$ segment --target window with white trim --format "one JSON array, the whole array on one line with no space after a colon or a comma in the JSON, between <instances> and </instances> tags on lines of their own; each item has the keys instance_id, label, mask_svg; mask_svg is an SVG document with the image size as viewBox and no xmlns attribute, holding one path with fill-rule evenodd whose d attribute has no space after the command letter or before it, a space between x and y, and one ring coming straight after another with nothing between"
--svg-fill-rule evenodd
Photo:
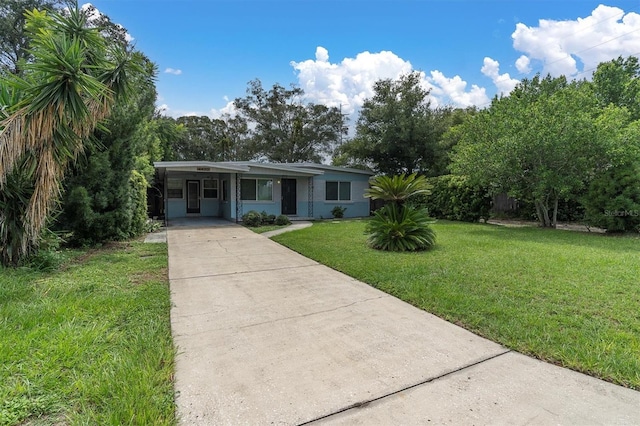
<instances>
[{"instance_id":1,"label":"window with white trim","mask_svg":"<svg viewBox=\"0 0 640 426\"><path fill-rule=\"evenodd\" d=\"M218 179L203 179L203 198L212 199L218 199Z\"/></svg>"},{"instance_id":2,"label":"window with white trim","mask_svg":"<svg viewBox=\"0 0 640 426\"><path fill-rule=\"evenodd\" d=\"M241 179L241 199L244 201L273 201L273 180L269 179Z\"/></svg>"},{"instance_id":3,"label":"window with white trim","mask_svg":"<svg viewBox=\"0 0 640 426\"><path fill-rule=\"evenodd\" d=\"M167 180L167 198L174 199L183 199L183 179L169 178Z\"/></svg>"},{"instance_id":4,"label":"window with white trim","mask_svg":"<svg viewBox=\"0 0 640 426\"><path fill-rule=\"evenodd\" d=\"M328 201L351 201L351 182L345 181L327 181L326 186L325 199Z\"/></svg>"}]
</instances>

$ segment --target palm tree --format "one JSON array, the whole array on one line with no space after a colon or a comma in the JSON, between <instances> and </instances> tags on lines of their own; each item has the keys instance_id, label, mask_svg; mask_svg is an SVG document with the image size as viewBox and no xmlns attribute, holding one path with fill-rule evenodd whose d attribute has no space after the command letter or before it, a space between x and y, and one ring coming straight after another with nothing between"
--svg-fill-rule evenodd
<instances>
[{"instance_id":1,"label":"palm tree","mask_svg":"<svg viewBox=\"0 0 640 426\"><path fill-rule=\"evenodd\" d=\"M419 194L430 195L431 191L432 185L428 184L425 177L412 174L407 176L403 174L390 177L388 176L379 176L373 177L370 181L370 187L365 192L365 196L375 200L379 199L392 202L398 205L403 204L409 198Z\"/></svg>"},{"instance_id":2,"label":"palm tree","mask_svg":"<svg viewBox=\"0 0 640 426\"><path fill-rule=\"evenodd\" d=\"M426 211L405 203L408 199L420 194L430 195L432 186L428 184L425 177L414 174L408 175L403 174L394 176L375 176L370 181L370 188L365 191L365 197L384 200L390 202L374 213L374 217L367 224L366 231L369 235L368 240L369 245L376 249L388 251L414 251L427 249L435 244L435 234L429 225L434 222L430 220Z\"/></svg>"},{"instance_id":3,"label":"palm tree","mask_svg":"<svg viewBox=\"0 0 640 426\"><path fill-rule=\"evenodd\" d=\"M11 191L8 183L15 173L26 174L33 186L26 208L21 213L23 236L17 249L20 257L26 256L30 248L38 246L40 235L60 195L60 185L67 167L83 150L85 142L101 121L108 116L117 98L127 93L128 73L136 66L129 51L119 43L108 43L98 28L92 28L87 21L87 17L76 5L75 9L51 13L35 11L27 12L26 30L30 38L33 61L25 64L23 76L7 75L0 82L2 88L0 124L0 191ZM0 213L0 228L6 218ZM3 258L3 263L16 263Z\"/></svg>"}]
</instances>

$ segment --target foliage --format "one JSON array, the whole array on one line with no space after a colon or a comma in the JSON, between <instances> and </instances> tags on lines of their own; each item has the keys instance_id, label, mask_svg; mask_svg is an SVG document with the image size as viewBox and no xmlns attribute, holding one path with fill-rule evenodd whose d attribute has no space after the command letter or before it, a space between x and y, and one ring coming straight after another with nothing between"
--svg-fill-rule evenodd
<instances>
[{"instance_id":1,"label":"foliage","mask_svg":"<svg viewBox=\"0 0 640 426\"><path fill-rule=\"evenodd\" d=\"M347 209L346 207L340 206L334 206L331 211L333 217L336 218L342 218L344 217L344 213Z\"/></svg>"},{"instance_id":2,"label":"foliage","mask_svg":"<svg viewBox=\"0 0 640 426\"><path fill-rule=\"evenodd\" d=\"M22 214L26 209L34 189L32 182L22 168L18 168L8 176L3 189L0 193L0 249L1 263L4 265L10 265L17 266L21 259L32 252L32 246L28 244L29 240L26 235L26 231L23 225L22 218Z\"/></svg>"},{"instance_id":3,"label":"foliage","mask_svg":"<svg viewBox=\"0 0 640 426\"><path fill-rule=\"evenodd\" d=\"M369 222L366 231L369 235L368 244L375 249L393 251L408 251L425 250L435 244L435 234L429 225L433 222L428 217L427 211L414 205L405 202L409 199L420 195L425 196L431 194L431 186L427 182L425 177L414 174L407 176L403 174L398 176L376 176L370 179L370 186L365 192L364 196L375 200L379 199L390 202L374 213L374 218Z\"/></svg>"},{"instance_id":4,"label":"foliage","mask_svg":"<svg viewBox=\"0 0 640 426\"><path fill-rule=\"evenodd\" d=\"M253 153L253 157L274 162L292 163L299 162L321 162L324 156L331 156L335 148L339 143L342 134L346 134L345 119L338 108L302 102L304 91L298 87L287 89L277 83L267 92L258 79L250 81L245 98L238 98L233 102L239 114L247 123L247 130L249 134L248 149Z\"/></svg>"},{"instance_id":5,"label":"foliage","mask_svg":"<svg viewBox=\"0 0 640 426\"><path fill-rule=\"evenodd\" d=\"M184 130L180 138L175 139L173 146L176 160L207 161L227 161L250 160L253 155L246 142L248 130L246 121L241 117L231 117L227 115L219 119L211 119L206 116L185 116L177 119L177 123Z\"/></svg>"},{"instance_id":6,"label":"foliage","mask_svg":"<svg viewBox=\"0 0 640 426\"><path fill-rule=\"evenodd\" d=\"M473 182L491 188L492 193L505 192L514 197L535 204L538 220L542 226L552 227L556 224L559 200L567 198L585 188L588 178L607 162L608 146L614 128L597 122L598 109L591 87L587 82L576 82L568 83L564 77L554 78L537 76L531 80L524 79L508 97L494 99L490 108L479 112L459 126L457 130L460 140L454 149L452 169L455 174L469 176Z\"/></svg>"},{"instance_id":7,"label":"foliage","mask_svg":"<svg viewBox=\"0 0 640 426\"><path fill-rule=\"evenodd\" d=\"M593 81L596 96L602 108L612 105L627 108L631 114L633 120L640 120L640 104L638 100L640 96L640 65L637 56L631 56L625 59L620 56L616 59L606 62L600 63L593 75Z\"/></svg>"},{"instance_id":8,"label":"foliage","mask_svg":"<svg viewBox=\"0 0 640 426\"><path fill-rule=\"evenodd\" d=\"M429 225L433 223L428 216L426 210L410 206L391 203L374 212L374 217L369 220L365 232L369 235L368 244L374 249L389 251L414 251L425 250L435 245L435 233Z\"/></svg>"},{"instance_id":9,"label":"foliage","mask_svg":"<svg viewBox=\"0 0 640 426\"><path fill-rule=\"evenodd\" d=\"M432 185L432 195L423 199L419 199L418 204L428 209L430 216L437 218L452 220L472 222L476 222L481 219L488 220L492 199L487 188L472 184L469 179L463 176L449 175L443 175L438 177L428 178L427 182Z\"/></svg>"},{"instance_id":10,"label":"foliage","mask_svg":"<svg viewBox=\"0 0 640 426\"><path fill-rule=\"evenodd\" d=\"M256 227L261 225L262 223L262 215L258 212L254 210L252 210L242 215L242 222L245 226L252 227Z\"/></svg>"},{"instance_id":11,"label":"foliage","mask_svg":"<svg viewBox=\"0 0 640 426\"><path fill-rule=\"evenodd\" d=\"M278 215L275 220L275 225L277 225L282 226L291 224L291 222L289 218L285 215Z\"/></svg>"},{"instance_id":12,"label":"foliage","mask_svg":"<svg viewBox=\"0 0 640 426\"><path fill-rule=\"evenodd\" d=\"M445 118L452 112L448 108L434 109L430 108L429 91L421 85L422 76L420 72L412 72L396 80L386 79L377 81L374 85L374 95L365 101L361 109L357 124L355 137L341 148L343 159L335 163L365 164L381 174L395 174L420 172L422 174L437 174L442 167L436 167L436 163L442 162L437 157L441 156L438 143L448 124Z\"/></svg>"},{"instance_id":13,"label":"foliage","mask_svg":"<svg viewBox=\"0 0 640 426\"><path fill-rule=\"evenodd\" d=\"M120 424L135 425L175 425L175 411L173 382L175 353L170 332L170 299L167 275L167 244L148 244L132 242L109 245L104 249L64 254L68 261L53 273L46 273L27 267L16 269L0 268L0 353L0 425Z\"/></svg>"},{"instance_id":14,"label":"foliage","mask_svg":"<svg viewBox=\"0 0 640 426\"><path fill-rule=\"evenodd\" d=\"M26 21L25 12L33 10L51 10L56 2L48 0L3 0L0 4L0 74L4 71L18 75L21 71L20 63L32 60L32 56L29 51L29 39L25 31L25 27Z\"/></svg>"},{"instance_id":15,"label":"foliage","mask_svg":"<svg viewBox=\"0 0 640 426\"><path fill-rule=\"evenodd\" d=\"M427 255L422 252L393 253L368 249L363 231L368 221L341 221L337 223L320 222L299 231L275 236L274 240L308 257L369 284L424 310L516 351L635 389L640 390L640 327L638 288L640 241L639 236L615 237L600 234L541 229L536 227L512 228L491 225L441 221L433 225L438 234L438 247Z\"/></svg>"},{"instance_id":16,"label":"foliage","mask_svg":"<svg viewBox=\"0 0 640 426\"><path fill-rule=\"evenodd\" d=\"M154 118L156 94L154 80L157 67L140 54L144 68L129 76L137 90L126 99L118 100L109 119L104 124L104 129L95 131L93 135L94 143L88 146L85 152L70 170L64 182L65 195L62 200L62 212L56 227L71 233L69 243L76 245L91 245L107 241L125 239L141 234L145 229L147 217L146 194L148 183L154 172L151 162L158 159L161 149L158 142L145 132L153 129L150 123Z\"/></svg>"},{"instance_id":17,"label":"foliage","mask_svg":"<svg viewBox=\"0 0 640 426\"><path fill-rule=\"evenodd\" d=\"M618 232L633 231L640 232L640 168L639 163L628 163L609 168L597 176L591 183L587 193L583 200L585 207L585 221L590 225L605 229L609 232Z\"/></svg>"},{"instance_id":18,"label":"foliage","mask_svg":"<svg viewBox=\"0 0 640 426\"><path fill-rule=\"evenodd\" d=\"M269 214L265 211L263 211L259 214L261 214L261 221L263 225L274 224L276 217L276 216L272 214Z\"/></svg>"},{"instance_id":19,"label":"foliage","mask_svg":"<svg viewBox=\"0 0 640 426\"><path fill-rule=\"evenodd\" d=\"M30 173L27 177L33 184L33 191L26 207L20 214L22 238L27 240L20 245L19 257L26 256L28 247L37 247L42 231L55 207L60 191L60 185L67 167L84 149L86 140L102 120L107 117L118 98L126 94L128 87L128 75L137 65L130 52L117 43L108 43L97 28L89 28L86 14L75 8L64 14L33 11L27 13L26 25L33 61L23 62L23 72L21 77L10 74L1 77L2 101L12 101L2 106L5 111L0 127L0 191L7 191L6 181L19 165Z\"/></svg>"},{"instance_id":20,"label":"foliage","mask_svg":"<svg viewBox=\"0 0 640 426\"><path fill-rule=\"evenodd\" d=\"M369 187L365 191L364 196L376 200L390 201L397 204L403 204L408 198L422 194L426 196L431 194L432 185L429 184L424 176L419 176L415 173L408 176L404 174L393 176L378 176L372 177L369 181Z\"/></svg>"}]
</instances>

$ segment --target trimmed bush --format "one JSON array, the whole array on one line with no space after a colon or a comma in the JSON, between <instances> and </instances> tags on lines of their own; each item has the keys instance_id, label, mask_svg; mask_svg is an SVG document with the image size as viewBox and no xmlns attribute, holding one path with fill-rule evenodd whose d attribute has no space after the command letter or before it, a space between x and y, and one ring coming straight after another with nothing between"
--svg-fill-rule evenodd
<instances>
[{"instance_id":1,"label":"trimmed bush","mask_svg":"<svg viewBox=\"0 0 640 426\"><path fill-rule=\"evenodd\" d=\"M265 211L263 211L259 214L261 214L261 219L262 225L270 224L274 224L276 217L276 216L272 214L269 214Z\"/></svg>"},{"instance_id":2,"label":"trimmed bush","mask_svg":"<svg viewBox=\"0 0 640 426\"><path fill-rule=\"evenodd\" d=\"M262 223L262 215L258 212L254 210L251 210L243 215L242 218L242 222L245 226L252 227L257 227L261 225Z\"/></svg>"},{"instance_id":3,"label":"trimmed bush","mask_svg":"<svg viewBox=\"0 0 640 426\"><path fill-rule=\"evenodd\" d=\"M289 218L285 215L279 215L275 220L275 224L281 226L292 224Z\"/></svg>"}]
</instances>

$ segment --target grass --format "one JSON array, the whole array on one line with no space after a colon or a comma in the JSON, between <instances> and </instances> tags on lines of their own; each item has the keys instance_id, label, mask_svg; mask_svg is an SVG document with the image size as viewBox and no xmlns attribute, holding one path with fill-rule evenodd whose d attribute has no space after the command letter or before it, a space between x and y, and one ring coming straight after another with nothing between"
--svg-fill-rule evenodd
<instances>
[{"instance_id":1,"label":"grass","mask_svg":"<svg viewBox=\"0 0 640 426\"><path fill-rule=\"evenodd\" d=\"M55 272L45 273L29 269L0 269L0 425L28 424L47 425L70 424L142 424L166 425L175 424L173 393L174 351L170 333L170 308L167 272L167 244L146 244L138 242L112 244L108 247L78 255Z\"/></svg>"},{"instance_id":2,"label":"grass","mask_svg":"<svg viewBox=\"0 0 640 426\"><path fill-rule=\"evenodd\" d=\"M254 232L259 234L288 227L290 224L288 225L263 225L255 227L248 227L247 225L247 228Z\"/></svg>"},{"instance_id":3,"label":"grass","mask_svg":"<svg viewBox=\"0 0 640 426\"><path fill-rule=\"evenodd\" d=\"M492 225L459 223L440 221L434 225L437 235L437 246L430 251L413 253L393 253L376 251L367 247L364 233L365 221L316 222L313 227L276 236L275 240L305 255L465 328L517 351L625 386L640 390L640 238L633 236L622 237L538 228L509 228Z\"/></svg>"}]
</instances>

